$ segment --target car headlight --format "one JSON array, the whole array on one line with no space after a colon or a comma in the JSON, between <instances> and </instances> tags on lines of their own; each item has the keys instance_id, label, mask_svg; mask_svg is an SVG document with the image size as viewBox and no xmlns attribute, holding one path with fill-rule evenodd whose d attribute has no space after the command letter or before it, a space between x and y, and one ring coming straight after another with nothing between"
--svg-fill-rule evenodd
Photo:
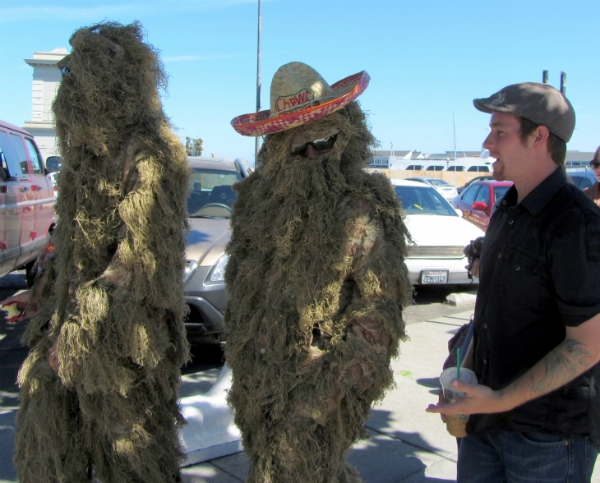
<instances>
[{"instance_id":1,"label":"car headlight","mask_svg":"<svg viewBox=\"0 0 600 483\"><path fill-rule=\"evenodd\" d=\"M229 258L229 254L224 254L219 260L213 267L210 271L205 281L205 284L210 284L223 283L225 279L225 269Z\"/></svg>"},{"instance_id":2,"label":"car headlight","mask_svg":"<svg viewBox=\"0 0 600 483\"><path fill-rule=\"evenodd\" d=\"M196 270L198 265L196 261L192 260L186 260L186 263L184 271L183 283L186 284Z\"/></svg>"}]
</instances>

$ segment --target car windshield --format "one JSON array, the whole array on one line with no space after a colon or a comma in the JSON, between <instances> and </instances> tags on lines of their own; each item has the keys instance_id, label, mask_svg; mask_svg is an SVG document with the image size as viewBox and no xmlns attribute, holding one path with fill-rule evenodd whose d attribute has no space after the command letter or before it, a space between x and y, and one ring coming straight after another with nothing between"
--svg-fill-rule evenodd
<instances>
[{"instance_id":1,"label":"car windshield","mask_svg":"<svg viewBox=\"0 0 600 483\"><path fill-rule=\"evenodd\" d=\"M427 180L431 185L436 186L448 186L448 184L446 181L436 178L431 178Z\"/></svg>"},{"instance_id":2,"label":"car windshield","mask_svg":"<svg viewBox=\"0 0 600 483\"><path fill-rule=\"evenodd\" d=\"M510 186L496 186L494 190L494 203L500 199L503 198L507 191L509 190Z\"/></svg>"},{"instance_id":3,"label":"car windshield","mask_svg":"<svg viewBox=\"0 0 600 483\"><path fill-rule=\"evenodd\" d=\"M198 168L192 168L190 186L190 194L187 200L187 209L189 217L207 217L230 218L233 204L238 194L232 189L232 185L241 180L242 176L236 171L222 170L217 170Z\"/></svg>"},{"instance_id":4,"label":"car windshield","mask_svg":"<svg viewBox=\"0 0 600 483\"><path fill-rule=\"evenodd\" d=\"M459 216L452 207L438 192L431 188L425 187L401 186L395 186L395 191L402 204L406 214L434 215L447 216Z\"/></svg>"}]
</instances>

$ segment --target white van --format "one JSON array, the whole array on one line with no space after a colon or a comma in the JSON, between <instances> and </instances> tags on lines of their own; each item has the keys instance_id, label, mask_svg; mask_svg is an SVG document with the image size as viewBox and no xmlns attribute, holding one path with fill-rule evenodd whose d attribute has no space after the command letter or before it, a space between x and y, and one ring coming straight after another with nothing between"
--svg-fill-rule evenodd
<instances>
[{"instance_id":1,"label":"white van","mask_svg":"<svg viewBox=\"0 0 600 483\"><path fill-rule=\"evenodd\" d=\"M18 127L0 120L0 160L1 164L0 183L0 278L16 269L25 268L28 283L33 283L31 269L41 249L45 246L56 223L54 190L49 176L50 172L46 168L32 134Z\"/></svg>"},{"instance_id":2,"label":"white van","mask_svg":"<svg viewBox=\"0 0 600 483\"><path fill-rule=\"evenodd\" d=\"M425 171L445 171L447 168L447 163L444 161L428 161L424 163L425 165Z\"/></svg>"},{"instance_id":3,"label":"white van","mask_svg":"<svg viewBox=\"0 0 600 483\"><path fill-rule=\"evenodd\" d=\"M425 171L445 171L447 166L446 160L433 160L413 158L397 158L394 160L389 162L389 170Z\"/></svg>"}]
</instances>

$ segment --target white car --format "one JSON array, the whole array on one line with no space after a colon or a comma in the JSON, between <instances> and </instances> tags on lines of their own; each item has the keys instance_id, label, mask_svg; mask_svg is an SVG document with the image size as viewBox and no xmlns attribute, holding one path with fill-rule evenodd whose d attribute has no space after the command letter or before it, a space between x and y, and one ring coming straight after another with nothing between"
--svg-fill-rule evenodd
<instances>
[{"instance_id":1,"label":"white car","mask_svg":"<svg viewBox=\"0 0 600 483\"><path fill-rule=\"evenodd\" d=\"M405 262L409 271L410 280L413 285L452 284L478 284L478 279L469 277L465 267L468 261L463 252L464 247L472 240L484 235L484 231L463 219L448 202L433 188L425 184L413 181L392 179L392 184L406 214L405 223L413 240L409 245L408 257Z\"/></svg>"},{"instance_id":2,"label":"white car","mask_svg":"<svg viewBox=\"0 0 600 483\"><path fill-rule=\"evenodd\" d=\"M451 201L459 194L456 187L439 178L431 177L412 177L406 179L412 181L413 181L425 184L433 188L443 196L446 200Z\"/></svg>"}]
</instances>

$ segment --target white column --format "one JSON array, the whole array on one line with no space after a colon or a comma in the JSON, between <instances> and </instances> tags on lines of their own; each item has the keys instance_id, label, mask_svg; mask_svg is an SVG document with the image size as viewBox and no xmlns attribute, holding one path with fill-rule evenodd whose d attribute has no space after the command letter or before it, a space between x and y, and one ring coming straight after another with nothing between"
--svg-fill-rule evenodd
<instances>
[{"instance_id":1,"label":"white column","mask_svg":"<svg viewBox=\"0 0 600 483\"><path fill-rule=\"evenodd\" d=\"M33 135L44 159L57 154L56 149L56 136L51 108L54 99L61 79L60 72L57 67L57 63L69 53L65 48L58 48L48 52L34 52L33 58L24 59L27 64L33 67L32 98L32 109L31 120L25 122L23 127Z\"/></svg>"}]
</instances>

